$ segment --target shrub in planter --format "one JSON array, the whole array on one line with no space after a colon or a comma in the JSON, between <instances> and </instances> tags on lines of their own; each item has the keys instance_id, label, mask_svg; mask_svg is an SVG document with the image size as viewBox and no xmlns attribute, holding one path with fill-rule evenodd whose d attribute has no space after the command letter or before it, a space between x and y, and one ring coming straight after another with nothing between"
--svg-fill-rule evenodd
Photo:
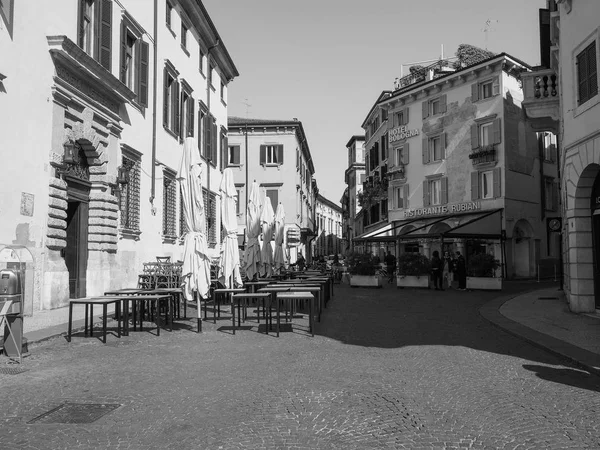
<instances>
[{"instance_id":1,"label":"shrub in planter","mask_svg":"<svg viewBox=\"0 0 600 450\"><path fill-rule=\"evenodd\" d=\"M431 265L429 260L426 256L419 253L412 253L404 253L398 257L397 264L397 271L399 276L424 276L428 275L431 269Z\"/></svg>"},{"instance_id":2,"label":"shrub in planter","mask_svg":"<svg viewBox=\"0 0 600 450\"><path fill-rule=\"evenodd\" d=\"M495 277L495 272L500 266L499 260L495 259L493 255L484 253L472 255L469 259L467 270L468 276L473 277Z\"/></svg>"},{"instance_id":3,"label":"shrub in planter","mask_svg":"<svg viewBox=\"0 0 600 450\"><path fill-rule=\"evenodd\" d=\"M371 276L376 275L378 265L375 263L374 258L371 254L364 254L354 253L347 258L348 272L352 275L362 275Z\"/></svg>"}]
</instances>

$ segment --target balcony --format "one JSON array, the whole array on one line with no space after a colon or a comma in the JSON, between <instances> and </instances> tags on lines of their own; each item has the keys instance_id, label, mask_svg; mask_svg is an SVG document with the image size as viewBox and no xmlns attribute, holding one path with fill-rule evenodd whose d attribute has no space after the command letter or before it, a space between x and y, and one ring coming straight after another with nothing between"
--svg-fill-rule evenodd
<instances>
[{"instance_id":1,"label":"balcony","mask_svg":"<svg viewBox=\"0 0 600 450\"><path fill-rule=\"evenodd\" d=\"M474 166L478 166L490 163L495 163L497 160L497 152L495 144L488 145L482 146L475 151L469 155L469 159L471 159Z\"/></svg>"},{"instance_id":2,"label":"balcony","mask_svg":"<svg viewBox=\"0 0 600 450\"><path fill-rule=\"evenodd\" d=\"M559 88L558 76L554 70L542 68L531 72L525 72L521 74L523 83L524 97L522 104L525 110L527 116L533 128L542 131L552 131L557 132L560 115Z\"/></svg>"}]
</instances>

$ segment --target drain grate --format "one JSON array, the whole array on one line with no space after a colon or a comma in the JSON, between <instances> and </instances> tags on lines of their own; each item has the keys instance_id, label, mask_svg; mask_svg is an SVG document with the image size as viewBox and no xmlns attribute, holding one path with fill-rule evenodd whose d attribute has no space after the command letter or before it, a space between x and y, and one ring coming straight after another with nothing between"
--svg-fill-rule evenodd
<instances>
[{"instance_id":1,"label":"drain grate","mask_svg":"<svg viewBox=\"0 0 600 450\"><path fill-rule=\"evenodd\" d=\"M85 424L92 423L121 406L120 404L84 404L66 403L39 416L28 422L28 424L39 423L49 424L53 423L70 424Z\"/></svg>"},{"instance_id":2,"label":"drain grate","mask_svg":"<svg viewBox=\"0 0 600 450\"><path fill-rule=\"evenodd\" d=\"M539 300L558 300L558 297L538 297Z\"/></svg>"},{"instance_id":3,"label":"drain grate","mask_svg":"<svg viewBox=\"0 0 600 450\"><path fill-rule=\"evenodd\" d=\"M14 367L10 366L12 367L0 367L0 374L7 375L16 375L28 371L29 369L22 367Z\"/></svg>"}]
</instances>

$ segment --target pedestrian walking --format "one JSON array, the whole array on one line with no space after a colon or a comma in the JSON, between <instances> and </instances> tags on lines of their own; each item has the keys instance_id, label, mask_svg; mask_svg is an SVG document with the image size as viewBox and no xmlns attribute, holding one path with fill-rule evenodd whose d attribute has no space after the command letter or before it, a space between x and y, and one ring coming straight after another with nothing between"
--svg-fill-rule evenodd
<instances>
[{"instance_id":1,"label":"pedestrian walking","mask_svg":"<svg viewBox=\"0 0 600 450\"><path fill-rule=\"evenodd\" d=\"M304 271L306 261L301 252L299 252L296 262L297 267L298 265L298 270L300 271Z\"/></svg>"},{"instance_id":2,"label":"pedestrian walking","mask_svg":"<svg viewBox=\"0 0 600 450\"><path fill-rule=\"evenodd\" d=\"M394 281L396 266L396 259L388 250L385 260L388 278L388 282L391 283Z\"/></svg>"},{"instance_id":3,"label":"pedestrian walking","mask_svg":"<svg viewBox=\"0 0 600 450\"><path fill-rule=\"evenodd\" d=\"M435 290L444 290L442 285L442 281L443 261L439 256L439 252L437 250L433 252L431 262L431 274L433 283Z\"/></svg>"},{"instance_id":4,"label":"pedestrian walking","mask_svg":"<svg viewBox=\"0 0 600 450\"><path fill-rule=\"evenodd\" d=\"M456 253L456 273L458 280L458 290L466 290L466 262L464 257L458 250Z\"/></svg>"},{"instance_id":5,"label":"pedestrian walking","mask_svg":"<svg viewBox=\"0 0 600 450\"><path fill-rule=\"evenodd\" d=\"M452 288L452 279L453 265L453 261L448 251L444 252L443 265L443 273L442 280L444 288Z\"/></svg>"}]
</instances>

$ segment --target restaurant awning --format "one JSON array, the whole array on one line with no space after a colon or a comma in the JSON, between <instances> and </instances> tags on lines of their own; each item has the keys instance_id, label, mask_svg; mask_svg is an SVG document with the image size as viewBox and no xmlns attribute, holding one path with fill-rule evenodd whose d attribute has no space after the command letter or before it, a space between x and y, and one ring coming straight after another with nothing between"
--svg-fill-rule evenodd
<instances>
[{"instance_id":1,"label":"restaurant awning","mask_svg":"<svg viewBox=\"0 0 600 450\"><path fill-rule=\"evenodd\" d=\"M354 238L359 242L393 242L399 240L411 240L427 238L461 238L500 239L502 235L502 207L498 209L468 213L460 213L424 218L420 217L400 222L393 226L390 223L388 227ZM390 236L381 236L386 231L392 231L401 229L400 233Z\"/></svg>"},{"instance_id":2,"label":"restaurant awning","mask_svg":"<svg viewBox=\"0 0 600 450\"><path fill-rule=\"evenodd\" d=\"M360 240L371 237L376 236L387 237L385 236L381 236L385 234L384 233L388 232L392 229L392 225L393 224L389 223L388 224L380 228L375 229L365 233L355 238L355 240Z\"/></svg>"}]
</instances>

